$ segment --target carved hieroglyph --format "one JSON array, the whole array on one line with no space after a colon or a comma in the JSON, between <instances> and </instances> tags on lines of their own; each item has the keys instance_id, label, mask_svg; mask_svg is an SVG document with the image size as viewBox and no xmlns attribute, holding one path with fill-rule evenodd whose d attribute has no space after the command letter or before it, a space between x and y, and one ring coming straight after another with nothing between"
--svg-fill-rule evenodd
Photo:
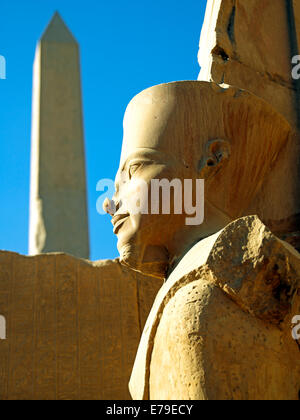
<instances>
[{"instance_id":1,"label":"carved hieroglyph","mask_svg":"<svg viewBox=\"0 0 300 420\"><path fill-rule=\"evenodd\" d=\"M89 239L87 209L85 163L80 75L79 50L77 42L57 13L53 18L37 46L34 65L31 173L29 250L30 254L34 254L50 252L65 252L83 258L89 258Z\"/></svg>"},{"instance_id":2,"label":"carved hieroglyph","mask_svg":"<svg viewBox=\"0 0 300 420\"><path fill-rule=\"evenodd\" d=\"M249 208L255 208L256 198L267 176L271 173L279 154L287 143L291 130L286 120L278 114L264 101L247 92L234 88L224 89L213 83L194 81L187 81L159 85L145 90L134 98L129 105L125 114L123 147L119 173L116 179L117 190L113 200L115 207L113 222L118 239L118 246L122 262L145 273L159 277L165 277L167 270L171 269L193 244L223 228L231 221L241 216L249 214ZM205 179L205 199L204 222L197 226L187 226L186 221L187 215L184 207L182 214L175 214L174 204L170 214L151 214L151 180L156 179L181 180L183 185L185 179L201 179ZM122 198L122 194L139 178L148 184L148 196L149 214L131 214ZM266 195L265 199L268 204L273 198ZM171 203L174 203L175 195L172 189ZM108 201L105 206L112 207Z\"/></svg>"},{"instance_id":3,"label":"carved hieroglyph","mask_svg":"<svg viewBox=\"0 0 300 420\"><path fill-rule=\"evenodd\" d=\"M231 399L297 400L300 387L300 367L299 348L291 333L291 319L300 312L300 255L288 244L276 238L261 222L256 216L248 216L233 222L220 232L198 243L182 260L159 292L147 321L139 347L130 383L130 391L134 399L206 399L210 400Z\"/></svg>"}]
</instances>

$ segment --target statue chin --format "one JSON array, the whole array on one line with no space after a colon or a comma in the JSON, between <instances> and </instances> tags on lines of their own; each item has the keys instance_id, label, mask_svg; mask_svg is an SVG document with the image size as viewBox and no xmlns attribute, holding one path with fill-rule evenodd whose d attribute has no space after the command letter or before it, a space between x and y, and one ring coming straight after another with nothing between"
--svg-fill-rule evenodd
<instances>
[{"instance_id":1,"label":"statue chin","mask_svg":"<svg viewBox=\"0 0 300 420\"><path fill-rule=\"evenodd\" d=\"M134 270L138 271L153 277L162 279L166 278L166 276L169 266L169 260L168 253L165 247L161 246L154 246L150 245L145 247L143 254L141 256L141 250L140 246L135 246L131 244L124 244L120 250L120 262Z\"/></svg>"}]
</instances>

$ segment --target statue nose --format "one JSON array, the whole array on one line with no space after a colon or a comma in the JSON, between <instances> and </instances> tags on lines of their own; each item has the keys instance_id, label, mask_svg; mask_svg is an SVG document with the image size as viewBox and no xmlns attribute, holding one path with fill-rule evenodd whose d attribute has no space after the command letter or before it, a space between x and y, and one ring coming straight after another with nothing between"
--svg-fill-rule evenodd
<instances>
[{"instance_id":1,"label":"statue nose","mask_svg":"<svg viewBox=\"0 0 300 420\"><path fill-rule=\"evenodd\" d=\"M110 198L106 198L103 203L103 209L104 211L112 216L115 214L116 210L116 206L114 201L109 199Z\"/></svg>"}]
</instances>

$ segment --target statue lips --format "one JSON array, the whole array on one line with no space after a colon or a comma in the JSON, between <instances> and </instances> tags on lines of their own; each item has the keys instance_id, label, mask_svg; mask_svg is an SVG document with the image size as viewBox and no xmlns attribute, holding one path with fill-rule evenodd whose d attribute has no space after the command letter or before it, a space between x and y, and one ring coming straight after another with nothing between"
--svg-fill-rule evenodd
<instances>
[{"instance_id":1,"label":"statue lips","mask_svg":"<svg viewBox=\"0 0 300 420\"><path fill-rule=\"evenodd\" d=\"M123 224L128 218L130 216L128 212L127 214L123 214L115 215L112 219L111 221L114 227L113 232L113 233L117 235L118 232Z\"/></svg>"}]
</instances>

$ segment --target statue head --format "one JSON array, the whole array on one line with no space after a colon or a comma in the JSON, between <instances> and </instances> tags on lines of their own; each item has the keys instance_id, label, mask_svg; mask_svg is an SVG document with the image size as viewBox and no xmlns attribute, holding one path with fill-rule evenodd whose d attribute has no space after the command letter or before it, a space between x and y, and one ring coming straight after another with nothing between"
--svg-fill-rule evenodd
<instances>
[{"instance_id":1,"label":"statue head","mask_svg":"<svg viewBox=\"0 0 300 420\"><path fill-rule=\"evenodd\" d=\"M120 166L116 179L116 191L112 201L106 199L104 206L113 217L114 231L118 237L118 247L122 262L135 269L156 277L165 277L168 270L198 241L218 231L237 218L245 215L260 189L266 176L270 171L289 136L290 126L269 104L248 92L231 87L224 89L212 83L195 81L184 81L155 86L140 93L131 101L126 111L124 121L124 135ZM141 212L131 212L124 196L138 199ZM163 190L157 187L162 180L169 182L170 196L163 197ZM162 211L166 197L170 203L169 211ZM191 210L194 206L196 224L191 221ZM204 180L204 198L202 185L198 180ZM200 208L204 209L204 219L200 213ZM160 201L157 206L157 194L158 190Z\"/></svg>"}]
</instances>

